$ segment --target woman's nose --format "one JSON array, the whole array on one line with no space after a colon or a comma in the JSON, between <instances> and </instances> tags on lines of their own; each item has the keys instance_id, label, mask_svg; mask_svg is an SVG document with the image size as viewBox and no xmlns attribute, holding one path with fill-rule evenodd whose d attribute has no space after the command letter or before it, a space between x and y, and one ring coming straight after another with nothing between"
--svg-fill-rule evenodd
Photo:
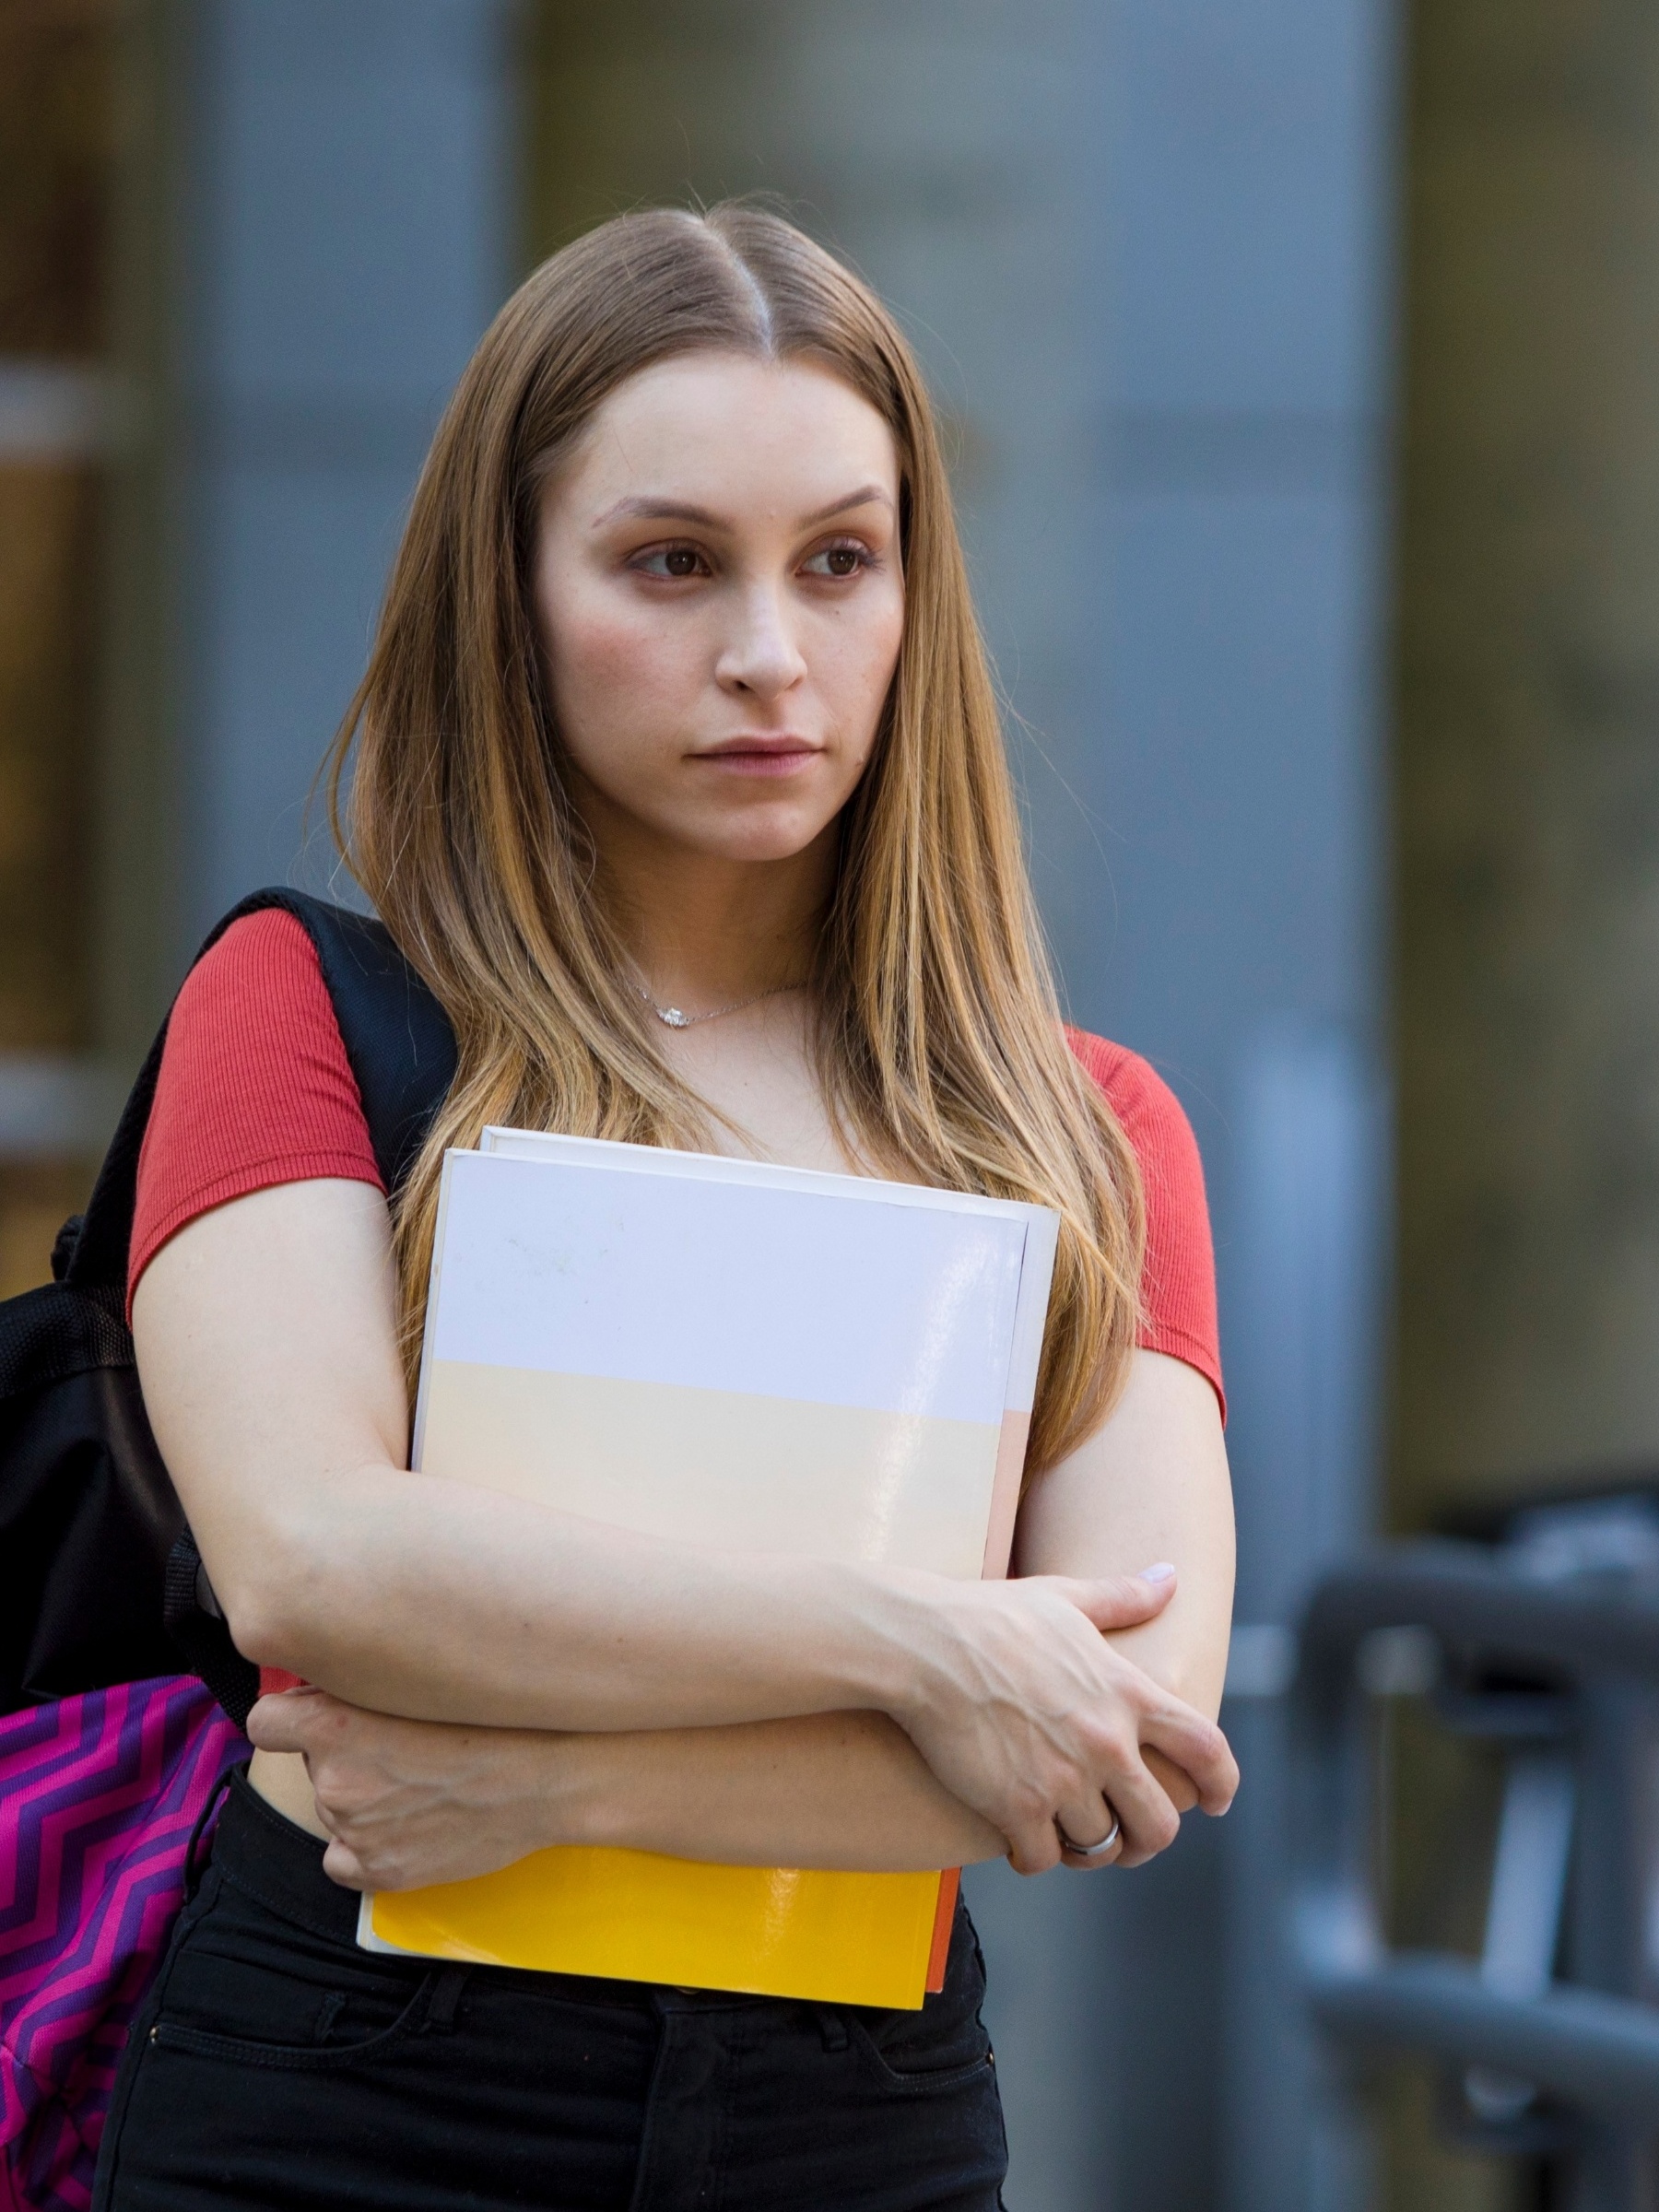
<instances>
[{"instance_id":1,"label":"woman's nose","mask_svg":"<svg viewBox=\"0 0 1659 2212\"><path fill-rule=\"evenodd\" d=\"M772 589L758 587L744 593L716 666L717 680L726 688L745 691L761 699L773 699L788 691L806 674L806 665L793 634L786 612Z\"/></svg>"}]
</instances>

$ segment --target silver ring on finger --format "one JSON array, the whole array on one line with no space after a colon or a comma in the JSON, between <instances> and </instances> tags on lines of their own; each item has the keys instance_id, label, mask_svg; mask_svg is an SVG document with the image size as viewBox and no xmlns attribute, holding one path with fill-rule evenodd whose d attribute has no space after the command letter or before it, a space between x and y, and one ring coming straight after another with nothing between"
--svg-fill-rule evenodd
<instances>
[{"instance_id":1,"label":"silver ring on finger","mask_svg":"<svg viewBox=\"0 0 1659 2212\"><path fill-rule=\"evenodd\" d=\"M1118 1841L1121 1834L1121 1822L1110 1801L1103 1797L1102 1801L1112 1817L1111 1825L1107 1834L1091 1846L1085 1846L1073 1840L1067 1833L1056 1815L1054 1821L1055 1830L1063 1849L1067 1853L1087 1861L1098 1860Z\"/></svg>"}]
</instances>

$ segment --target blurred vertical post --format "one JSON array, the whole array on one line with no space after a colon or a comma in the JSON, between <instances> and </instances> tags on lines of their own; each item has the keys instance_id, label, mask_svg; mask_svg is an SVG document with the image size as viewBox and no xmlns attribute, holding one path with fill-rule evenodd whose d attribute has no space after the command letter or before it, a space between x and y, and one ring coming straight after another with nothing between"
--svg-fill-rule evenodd
<instances>
[{"instance_id":1,"label":"blurred vertical post","mask_svg":"<svg viewBox=\"0 0 1659 2212\"><path fill-rule=\"evenodd\" d=\"M1239 1393L1235 1447L1241 1520L1239 1619L1223 1718L1247 1781L1227 1826L1226 2168L1220 2203L1240 2212L1359 2212L1375 2202L1376 2169L1368 2115L1341 2062L1311 2032L1289 1971L1284 1876L1290 1863L1285 1697L1293 1653L1290 1630L1312 1578L1371 1535L1377 1503L1386 1254L1388 1112L1371 1041L1336 1023L1266 1025L1250 1041L1235 1091L1230 1353Z\"/></svg>"},{"instance_id":2,"label":"blurred vertical post","mask_svg":"<svg viewBox=\"0 0 1659 2212\"><path fill-rule=\"evenodd\" d=\"M1400 531L1397 1041L1400 1122L1399 1335L1391 1509L1395 1526L1418 1530L1456 1510L1501 1505L1541 1487L1653 1480L1659 1459L1659 14L1633 0L1586 8L1566 1L1440 0L1414 8ZM1640 1991L1653 1971L1652 1935L1608 1925L1583 1884L1589 1924L1569 1928L1567 1953L1593 1983ZM1653 2202L1651 2156L1610 2141L1594 2146L1571 2206ZM1473 1856L1469 1783L1417 1848L1435 1854L1442 1885ZM1396 2156L1428 2172L1435 2152L1402 2115Z\"/></svg>"},{"instance_id":3,"label":"blurred vertical post","mask_svg":"<svg viewBox=\"0 0 1659 2212\"><path fill-rule=\"evenodd\" d=\"M111 211L121 122L114 0L42 5L0 9L0 1298L45 1279L56 1227L85 1196L107 1125L109 1088L99 1061L93 959L90 787L101 706L99 646L104 609L100 557L120 430L111 364Z\"/></svg>"},{"instance_id":4,"label":"blurred vertical post","mask_svg":"<svg viewBox=\"0 0 1659 2212\"><path fill-rule=\"evenodd\" d=\"M1659 1464L1659 14L1630 0L1591 9L1549 0L1520 11L1479 0L1445 0L1417 10L1401 518L1399 817L1400 835L1401 1331L1394 1511L1402 1526L1419 1527L1451 1502L1501 1499L1545 1477L1644 1475Z\"/></svg>"}]
</instances>

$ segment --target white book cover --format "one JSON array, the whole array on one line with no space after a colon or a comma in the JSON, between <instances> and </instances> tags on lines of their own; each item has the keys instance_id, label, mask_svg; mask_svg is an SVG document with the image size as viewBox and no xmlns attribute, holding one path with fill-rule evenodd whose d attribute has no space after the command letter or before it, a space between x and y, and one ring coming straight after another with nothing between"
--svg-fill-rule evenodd
<instances>
[{"instance_id":1,"label":"white book cover","mask_svg":"<svg viewBox=\"0 0 1659 2212\"><path fill-rule=\"evenodd\" d=\"M1005 1571L1053 1258L1055 1218L1043 1208L858 1178L604 1142L492 1130L479 1153L451 1153L445 1163L416 1425L413 1465L672 1540L919 1566L967 1577Z\"/></svg>"},{"instance_id":2,"label":"white book cover","mask_svg":"<svg viewBox=\"0 0 1659 2212\"><path fill-rule=\"evenodd\" d=\"M948 1565L944 1558L907 1558L907 1563L949 1572L1006 1575L1041 1353L1060 1217L1047 1207L848 1174L838 1174L715 1155L504 1128L486 1128L479 1149L494 1158L580 1166L698 1183L721 1183L889 1209L865 1253L857 1223L849 1216L831 1235L840 1270L817 1271L817 1355L824 1366L837 1362L830 1316L857 1306L866 1338L885 1341L891 1356L902 1356L906 1323L894 1334L886 1330L882 1315L926 1293L919 1280L883 1277L883 1253L898 1244L918 1257L918 1244L928 1249L935 1268L950 1249L954 1232L935 1227L929 1232L894 1209L1001 1224L991 1235L1006 1254L1018 1247L1018 1281L991 1486L977 1567L967 1567L967 1546L959 1541ZM777 1343L809 1326L809 1313L799 1298L771 1300L757 1277L753 1291L768 1317L769 1339L751 1339L752 1352L744 1364L755 1395L783 1395L797 1404L813 1394L765 1383L765 1362ZM787 1210L774 1217L774 1236L784 1240L762 1264L778 1282L810 1271L806 1253L790 1241L813 1216ZM947 1399L957 1417L986 1426L985 1371L980 1369L975 1394L941 1380L930 1408L941 1415ZM837 1402L862 1405L858 1351L849 1343ZM894 1386L881 1389L873 1373L866 1411L896 1413ZM965 1524L978 1524L978 1488L967 1486L960 1499ZM416 1418L416 1453L420 1453L427 1394L422 1369L422 1396ZM801 1527L802 1542L757 1548L818 1548ZM941 1306L934 1304L934 1327L950 1330ZM861 1558L898 1558L895 1552L864 1549ZM908 1325L915 1326L921 1305L911 1305ZM857 1449L853 1424L846 1440ZM749 1218L769 1218L764 1206ZM778 1376L787 1376L787 1359Z\"/></svg>"}]
</instances>

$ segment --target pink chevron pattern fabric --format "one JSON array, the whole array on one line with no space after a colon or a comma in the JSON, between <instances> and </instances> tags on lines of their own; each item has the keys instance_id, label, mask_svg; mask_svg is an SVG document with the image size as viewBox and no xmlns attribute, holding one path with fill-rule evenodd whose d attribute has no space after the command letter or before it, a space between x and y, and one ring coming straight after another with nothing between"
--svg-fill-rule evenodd
<instances>
[{"instance_id":1,"label":"pink chevron pattern fabric","mask_svg":"<svg viewBox=\"0 0 1659 2212\"><path fill-rule=\"evenodd\" d=\"M145 1999L182 1902L184 1863L192 1830L220 1775L249 1753L246 1740L194 1677L168 1677L70 1698L0 1718L0 2212L87 2212L100 2139L128 2027Z\"/></svg>"}]
</instances>

